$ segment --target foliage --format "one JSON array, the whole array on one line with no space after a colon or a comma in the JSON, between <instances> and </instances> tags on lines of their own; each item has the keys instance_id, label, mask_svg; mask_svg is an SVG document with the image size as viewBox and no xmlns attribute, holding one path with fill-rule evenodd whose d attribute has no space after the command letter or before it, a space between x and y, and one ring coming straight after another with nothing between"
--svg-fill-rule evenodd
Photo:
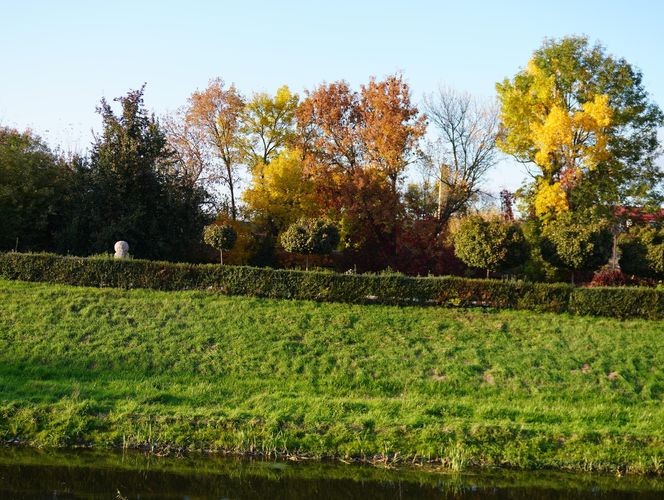
<instances>
[{"instance_id":1,"label":"foliage","mask_svg":"<svg viewBox=\"0 0 664 500\"><path fill-rule=\"evenodd\" d=\"M41 139L28 131L22 132L8 128L0 127L0 250L18 249L23 250L55 250L57 246L57 235L66 223L65 218L71 198L71 182L74 174L64 160L50 150Z\"/></svg>"},{"instance_id":2,"label":"foliage","mask_svg":"<svg viewBox=\"0 0 664 500\"><path fill-rule=\"evenodd\" d=\"M548 39L534 54L527 66L512 79L506 79L497 85L501 111L501 131L498 144L503 151L535 167L535 180L530 201L533 212L546 221L565 211L581 209L597 205L605 207L629 204L641 205L649 201L656 202L658 198L657 185L662 176L654 161L658 154L657 129L664 121L663 113L650 99L643 86L641 73L625 61L606 54L601 45L590 46L586 37L568 37L558 40Z\"/></svg>"},{"instance_id":3,"label":"foliage","mask_svg":"<svg viewBox=\"0 0 664 500\"><path fill-rule=\"evenodd\" d=\"M621 269L626 273L646 278L659 277L664 276L664 230L660 228L643 228L633 230L628 234L622 235L619 244L621 253L620 264Z\"/></svg>"},{"instance_id":4,"label":"foliage","mask_svg":"<svg viewBox=\"0 0 664 500\"><path fill-rule=\"evenodd\" d=\"M611 255L612 245L612 236L605 222L596 220L587 211L576 215L568 212L560 215L553 223L546 226L543 231L541 244L542 256L554 265L575 271L594 271L606 263Z\"/></svg>"},{"instance_id":5,"label":"foliage","mask_svg":"<svg viewBox=\"0 0 664 500\"><path fill-rule=\"evenodd\" d=\"M301 151L287 149L274 158L270 163L257 163L252 172L252 181L250 187L244 192L243 197L249 210L256 220L264 222L272 228L274 233L278 233L301 217L313 215L316 211L313 182L307 177Z\"/></svg>"},{"instance_id":6,"label":"foliage","mask_svg":"<svg viewBox=\"0 0 664 500\"><path fill-rule=\"evenodd\" d=\"M286 251L307 255L315 254L320 255L329 254L338 246L340 239L339 231L336 225L325 219L309 218L302 218L290 226L280 237L280 242Z\"/></svg>"},{"instance_id":7,"label":"foliage","mask_svg":"<svg viewBox=\"0 0 664 500\"><path fill-rule=\"evenodd\" d=\"M239 168L243 159L243 149L242 120L246 101L232 84L227 89L223 80L217 78L210 81L206 90L194 92L190 97L187 106L182 110L181 115L184 122L181 126L189 135L177 135L171 139L177 150L194 151L190 154L180 154L181 158L189 158L202 163L201 169L208 182L221 183L228 191L229 208L228 213L233 220L237 219L238 212L236 192L239 174Z\"/></svg>"},{"instance_id":8,"label":"foliage","mask_svg":"<svg viewBox=\"0 0 664 500\"><path fill-rule=\"evenodd\" d=\"M174 159L157 120L146 111L143 102L143 87L115 100L121 105L121 113L117 115L105 99L98 109L103 121L103 130L95 140L89 162L78 169L75 181L75 197L64 243L66 252L85 255L110 251L117 240L128 241L133 256L179 260L190 258L192 249L198 241L207 216L201 208L205 200L205 193L180 176L170 168Z\"/></svg>"},{"instance_id":9,"label":"foliage","mask_svg":"<svg viewBox=\"0 0 664 500\"><path fill-rule=\"evenodd\" d=\"M453 247L449 240L447 232L441 232L439 222L435 217L423 217L401 224L397 240L396 269L411 276L446 275L462 275L466 267L455 255Z\"/></svg>"},{"instance_id":10,"label":"foliage","mask_svg":"<svg viewBox=\"0 0 664 500\"><path fill-rule=\"evenodd\" d=\"M307 94L297 112L299 142L304 153L306 166L316 189L316 201L321 213L339 222L345 245L354 248L371 248L383 261L394 257L397 222L401 212L398 188L405 168L414 159L418 140L424 133L425 121L411 101L409 87L401 75L391 75L380 81L373 79L356 92L344 81L322 85Z\"/></svg>"},{"instance_id":11,"label":"foliage","mask_svg":"<svg viewBox=\"0 0 664 500\"><path fill-rule=\"evenodd\" d=\"M623 272L617 269L604 268L594 274L589 286L592 287L604 287L608 286L615 287L624 286L630 283L629 277Z\"/></svg>"},{"instance_id":12,"label":"foliage","mask_svg":"<svg viewBox=\"0 0 664 500\"><path fill-rule=\"evenodd\" d=\"M435 305L472 307L476 306L602 315L621 318L640 317L651 319L664 319L664 290L641 288L619 289L611 294L612 303L602 303L594 298L598 296L597 289L585 288L575 289L569 285L440 277L415 278L392 274L384 275L365 275L307 272L235 266L222 266L159 262L135 259L91 258L66 257L47 254L25 254L0 252L0 278L27 281L42 281L68 285L124 288L146 288L169 291L182 290L213 290L226 294L288 299L300 299L363 304L368 303L412 305ZM576 306L572 307L570 300L573 293ZM643 302L633 299L642 296Z\"/></svg>"},{"instance_id":13,"label":"foliage","mask_svg":"<svg viewBox=\"0 0 664 500\"><path fill-rule=\"evenodd\" d=\"M284 85L277 90L276 94L272 97L265 93L256 93L245 105L242 120L242 132L244 136L244 159L253 175L255 169L268 164L282 153L284 148L295 142L295 115L299 102L299 96L290 92L289 86Z\"/></svg>"},{"instance_id":14,"label":"foliage","mask_svg":"<svg viewBox=\"0 0 664 500\"><path fill-rule=\"evenodd\" d=\"M0 439L39 446L77 446L229 452L305 454L310 457L337 457L346 461L378 456L382 464L426 461L450 467L459 453L468 466L605 471L618 474L661 472L661 431L664 426L662 323L589 318L524 312L328 304L229 297L192 291L169 293L142 290L126 291L1 282L0 347ZM604 303L621 290L595 289L592 295ZM277 471L282 482L289 469ZM123 456L126 466L137 457ZM603 476L592 476L593 485Z\"/></svg>"},{"instance_id":15,"label":"foliage","mask_svg":"<svg viewBox=\"0 0 664 500\"><path fill-rule=\"evenodd\" d=\"M231 250L235 244L237 239L237 231L229 224L213 224L205 227L203 233L204 242L208 245L220 251L220 256L221 264L223 264L223 250Z\"/></svg>"},{"instance_id":16,"label":"foliage","mask_svg":"<svg viewBox=\"0 0 664 500\"><path fill-rule=\"evenodd\" d=\"M466 264L471 267L487 270L487 278L490 271L504 270L515 267L525 262L528 256L528 248L522 232L518 225L497 220L485 220L480 216L471 216L464 219L454 236L455 254Z\"/></svg>"}]
</instances>

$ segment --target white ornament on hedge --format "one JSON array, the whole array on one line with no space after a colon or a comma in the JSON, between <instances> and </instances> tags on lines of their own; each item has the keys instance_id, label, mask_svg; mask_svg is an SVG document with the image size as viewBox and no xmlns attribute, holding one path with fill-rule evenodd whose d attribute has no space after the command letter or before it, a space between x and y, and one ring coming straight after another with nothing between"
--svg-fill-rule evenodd
<instances>
[{"instance_id":1,"label":"white ornament on hedge","mask_svg":"<svg viewBox=\"0 0 664 500\"><path fill-rule=\"evenodd\" d=\"M115 243L114 248L115 252L114 257L117 258L125 258L129 257L129 246L127 242L125 241L119 241Z\"/></svg>"}]
</instances>

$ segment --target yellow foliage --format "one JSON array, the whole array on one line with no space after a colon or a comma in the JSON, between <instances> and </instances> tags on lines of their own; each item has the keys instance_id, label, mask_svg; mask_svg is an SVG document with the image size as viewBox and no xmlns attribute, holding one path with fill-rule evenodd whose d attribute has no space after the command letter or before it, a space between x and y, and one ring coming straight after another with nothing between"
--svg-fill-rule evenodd
<instances>
[{"instance_id":1,"label":"yellow foliage","mask_svg":"<svg viewBox=\"0 0 664 500\"><path fill-rule=\"evenodd\" d=\"M312 214L315 209L313 194L314 187L312 181L305 176L301 152L297 149L284 151L268 164L260 163L253 169L251 186L244 192L243 197L249 208L260 216L270 220L280 228L285 227L301 217Z\"/></svg>"},{"instance_id":2,"label":"yellow foliage","mask_svg":"<svg viewBox=\"0 0 664 500\"><path fill-rule=\"evenodd\" d=\"M556 182L551 184L544 181L537 184L539 185L535 197L534 204L536 215L542 217L567 211L569 207L567 196L560 183Z\"/></svg>"},{"instance_id":3,"label":"yellow foliage","mask_svg":"<svg viewBox=\"0 0 664 500\"><path fill-rule=\"evenodd\" d=\"M579 124L588 130L599 129L607 127L612 123L613 112L608 103L609 98L608 95L595 95L593 102L587 102L583 104L583 118Z\"/></svg>"},{"instance_id":4,"label":"yellow foliage","mask_svg":"<svg viewBox=\"0 0 664 500\"><path fill-rule=\"evenodd\" d=\"M538 123L534 123L531 128L532 132L532 139L536 149L535 160L538 165L540 165L543 171L553 173L552 170L556 168L556 163L553 159L556 155L563 156L570 151L573 146L574 129L573 125L573 121L569 113L559 106L554 106L542 124Z\"/></svg>"}]
</instances>

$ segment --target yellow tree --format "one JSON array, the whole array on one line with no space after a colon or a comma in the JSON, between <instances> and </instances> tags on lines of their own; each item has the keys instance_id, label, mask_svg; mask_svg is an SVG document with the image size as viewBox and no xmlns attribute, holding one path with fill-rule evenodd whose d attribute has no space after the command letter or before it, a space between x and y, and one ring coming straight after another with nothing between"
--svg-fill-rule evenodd
<instances>
[{"instance_id":1,"label":"yellow tree","mask_svg":"<svg viewBox=\"0 0 664 500\"><path fill-rule=\"evenodd\" d=\"M244 109L242 131L245 137L244 149L245 153L245 161L251 171L257 166L270 163L287 145L293 141L295 130L295 115L298 105L299 99L298 95L291 92L288 87L284 85L278 89L274 96L264 93L256 93L247 103Z\"/></svg>"},{"instance_id":2,"label":"yellow tree","mask_svg":"<svg viewBox=\"0 0 664 500\"><path fill-rule=\"evenodd\" d=\"M314 184L305 173L305 167L300 149L286 149L268 163L260 162L253 168L251 186L243 193L243 199L254 215L271 225L275 233L283 229L303 216L310 216L316 214L316 206L314 198Z\"/></svg>"},{"instance_id":3,"label":"yellow tree","mask_svg":"<svg viewBox=\"0 0 664 500\"><path fill-rule=\"evenodd\" d=\"M498 147L519 161L532 167L533 182L529 187L531 208L536 215L546 221L563 212L585 206L602 205L607 206L651 194L661 175L653 163L657 155L656 129L662 120L661 111L651 102L641 84L641 75L626 62L605 54L601 46L589 46L587 38L569 37L561 40L548 40L536 51L526 67L512 79L507 79L496 85L501 108Z\"/></svg>"}]
</instances>

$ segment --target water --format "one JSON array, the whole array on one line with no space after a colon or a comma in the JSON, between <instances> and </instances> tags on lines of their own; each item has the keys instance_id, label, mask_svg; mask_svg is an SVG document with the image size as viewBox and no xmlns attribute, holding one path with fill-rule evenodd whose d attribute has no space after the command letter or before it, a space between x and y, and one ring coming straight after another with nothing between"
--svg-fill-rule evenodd
<instances>
[{"instance_id":1,"label":"water","mask_svg":"<svg viewBox=\"0 0 664 500\"><path fill-rule=\"evenodd\" d=\"M490 498L523 499L649 499L664 499L664 480L652 478L618 477L582 474L534 473L499 471L456 474L420 471L413 468L395 470L363 466L313 462L292 462L201 456L172 457L162 458L139 453L76 451L41 452L37 450L14 448L0 448L0 499L7 499L307 499L323 500L340 499L467 499Z\"/></svg>"}]
</instances>

